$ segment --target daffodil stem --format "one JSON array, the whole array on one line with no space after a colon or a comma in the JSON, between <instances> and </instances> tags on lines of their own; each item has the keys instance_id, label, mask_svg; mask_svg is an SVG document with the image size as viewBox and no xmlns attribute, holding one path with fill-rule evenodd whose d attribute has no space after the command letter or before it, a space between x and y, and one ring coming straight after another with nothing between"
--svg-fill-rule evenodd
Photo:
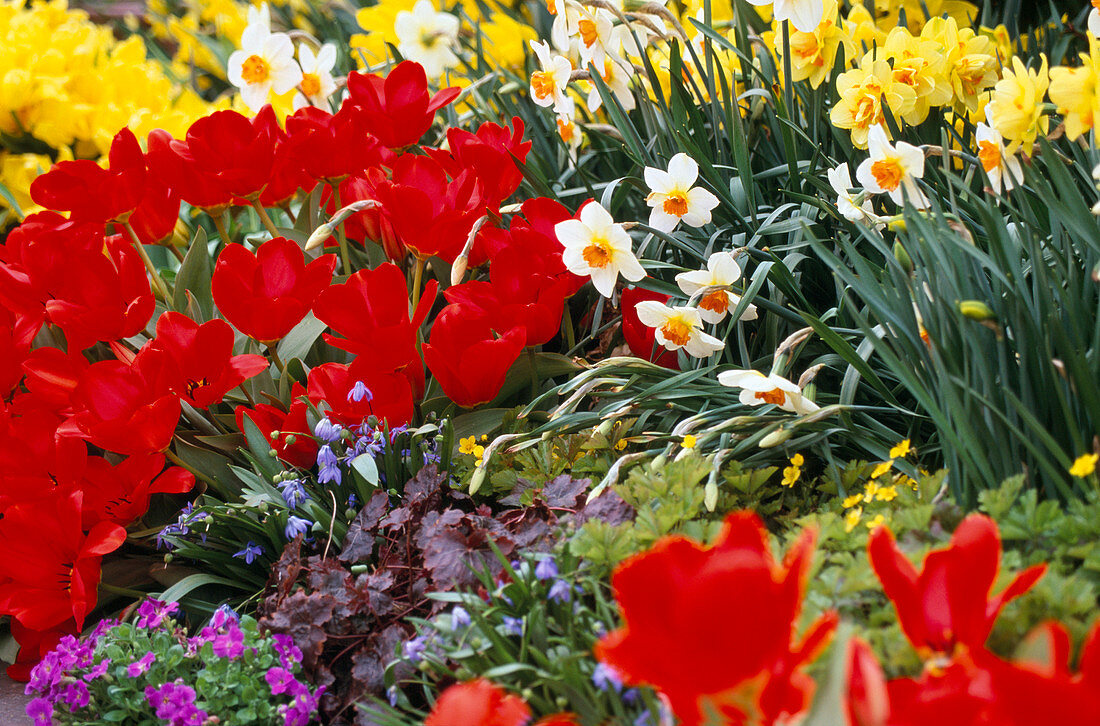
<instances>
[{"instance_id":1,"label":"daffodil stem","mask_svg":"<svg viewBox=\"0 0 1100 726\"><path fill-rule=\"evenodd\" d=\"M148 255L143 245L131 224L127 221L123 225L126 229L133 243L134 247L149 273L154 294L167 304L169 300L169 295L167 287L160 275L159 272Z\"/></svg>"},{"instance_id":2,"label":"daffodil stem","mask_svg":"<svg viewBox=\"0 0 1100 726\"><path fill-rule=\"evenodd\" d=\"M795 114L791 59L790 36L790 20L784 20L782 32L783 54L784 94L784 102L787 118L791 125L795 125ZM797 163L789 159L792 176L792 185L797 185L798 181L797 174L798 174ZM789 129L784 132L787 137L791 137Z\"/></svg>"},{"instance_id":3,"label":"daffodil stem","mask_svg":"<svg viewBox=\"0 0 1100 726\"><path fill-rule=\"evenodd\" d=\"M412 293L412 308L414 316L420 299L423 274L425 262L420 257L416 257L414 265L414 273Z\"/></svg>"},{"instance_id":4,"label":"daffodil stem","mask_svg":"<svg viewBox=\"0 0 1100 726\"><path fill-rule=\"evenodd\" d=\"M343 224L337 226L337 236L343 271L347 275L352 275L347 236ZM336 211L342 208L341 197L338 184L332 184L334 203Z\"/></svg>"},{"instance_id":5,"label":"daffodil stem","mask_svg":"<svg viewBox=\"0 0 1100 726\"><path fill-rule=\"evenodd\" d=\"M266 209L257 198L252 201L254 207L259 215L262 222L266 229L272 236L274 238L279 236L278 230Z\"/></svg>"}]
</instances>

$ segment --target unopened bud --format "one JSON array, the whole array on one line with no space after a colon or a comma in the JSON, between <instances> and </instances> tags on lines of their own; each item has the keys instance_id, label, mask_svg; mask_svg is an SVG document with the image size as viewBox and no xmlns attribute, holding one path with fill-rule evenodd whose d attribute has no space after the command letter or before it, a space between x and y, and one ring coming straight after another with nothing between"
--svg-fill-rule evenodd
<instances>
[{"instance_id":1,"label":"unopened bud","mask_svg":"<svg viewBox=\"0 0 1100 726\"><path fill-rule=\"evenodd\" d=\"M480 466L476 467L470 481L469 494L473 495L479 490L483 483L487 474L487 468L484 463Z\"/></svg>"},{"instance_id":2,"label":"unopened bud","mask_svg":"<svg viewBox=\"0 0 1100 726\"><path fill-rule=\"evenodd\" d=\"M792 435L792 431L784 428L780 428L763 437L757 445L761 448L771 448L780 445L790 439Z\"/></svg>"},{"instance_id":3,"label":"unopened bud","mask_svg":"<svg viewBox=\"0 0 1100 726\"><path fill-rule=\"evenodd\" d=\"M334 231L334 226L330 223L324 223L313 231L307 240L305 247L305 251L309 251L322 245L325 241L331 237Z\"/></svg>"},{"instance_id":4,"label":"unopened bud","mask_svg":"<svg viewBox=\"0 0 1100 726\"><path fill-rule=\"evenodd\" d=\"M992 320L996 317L993 311L988 305L983 302L975 300L964 300L957 304L960 312L966 317L976 321L981 322Z\"/></svg>"},{"instance_id":5,"label":"unopened bud","mask_svg":"<svg viewBox=\"0 0 1100 726\"><path fill-rule=\"evenodd\" d=\"M900 215L899 215L889 220L887 225L889 230L895 232L906 232L907 226L905 219Z\"/></svg>"},{"instance_id":6,"label":"unopened bud","mask_svg":"<svg viewBox=\"0 0 1100 726\"><path fill-rule=\"evenodd\" d=\"M911 258L900 241L895 241L893 248L894 257L907 273L912 273L914 268Z\"/></svg>"},{"instance_id":7,"label":"unopened bud","mask_svg":"<svg viewBox=\"0 0 1100 726\"><path fill-rule=\"evenodd\" d=\"M296 444L296 436L292 434L288 434L286 437L286 444L289 446Z\"/></svg>"},{"instance_id":8,"label":"unopened bud","mask_svg":"<svg viewBox=\"0 0 1100 726\"><path fill-rule=\"evenodd\" d=\"M656 472L660 470L664 467L667 462L667 456L661 454L654 458L650 463L650 471Z\"/></svg>"},{"instance_id":9,"label":"unopened bud","mask_svg":"<svg viewBox=\"0 0 1100 726\"><path fill-rule=\"evenodd\" d=\"M357 575L366 573L370 568L370 566L365 564L357 564L351 566L350 570L352 574Z\"/></svg>"}]
</instances>

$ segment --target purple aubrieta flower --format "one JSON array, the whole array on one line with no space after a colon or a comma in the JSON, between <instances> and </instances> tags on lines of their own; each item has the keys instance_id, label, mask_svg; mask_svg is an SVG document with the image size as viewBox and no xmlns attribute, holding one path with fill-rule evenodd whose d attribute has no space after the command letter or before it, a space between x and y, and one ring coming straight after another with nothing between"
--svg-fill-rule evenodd
<instances>
[{"instance_id":1,"label":"purple aubrieta flower","mask_svg":"<svg viewBox=\"0 0 1100 726\"><path fill-rule=\"evenodd\" d=\"M471 619L469 614L465 609L460 606L457 606L452 609L451 616L451 627L452 631L458 631L459 629L469 627L471 623Z\"/></svg>"},{"instance_id":2,"label":"purple aubrieta flower","mask_svg":"<svg viewBox=\"0 0 1100 726\"><path fill-rule=\"evenodd\" d=\"M361 402L365 400L369 403L373 400L373 394L363 381L357 380L350 391L347 398L349 402Z\"/></svg>"},{"instance_id":3,"label":"purple aubrieta flower","mask_svg":"<svg viewBox=\"0 0 1100 726\"><path fill-rule=\"evenodd\" d=\"M552 558L545 558L538 561L535 567L534 573L537 579L541 581L557 578L559 573L555 560Z\"/></svg>"},{"instance_id":4,"label":"purple aubrieta flower","mask_svg":"<svg viewBox=\"0 0 1100 726\"><path fill-rule=\"evenodd\" d=\"M609 688L620 694L623 685L622 680L618 673L612 668L603 663L598 663L594 670L591 678L594 685L601 691L607 691Z\"/></svg>"},{"instance_id":5,"label":"purple aubrieta flower","mask_svg":"<svg viewBox=\"0 0 1100 726\"><path fill-rule=\"evenodd\" d=\"M148 703L155 708L156 717L167 721L170 726L201 726L208 716L206 712L197 708L195 704L196 693L193 688L184 684L180 678L173 682L164 684L159 687L148 686L145 690L145 695Z\"/></svg>"},{"instance_id":6,"label":"purple aubrieta flower","mask_svg":"<svg viewBox=\"0 0 1100 726\"><path fill-rule=\"evenodd\" d=\"M213 614L209 623L212 628L221 628L230 623L239 623L240 619L239 615L227 604L222 604Z\"/></svg>"},{"instance_id":7,"label":"purple aubrieta flower","mask_svg":"<svg viewBox=\"0 0 1100 726\"><path fill-rule=\"evenodd\" d=\"M34 726L52 726L52 717L54 709L50 700L44 697L39 697L31 700L26 707L26 713L34 722Z\"/></svg>"},{"instance_id":8,"label":"purple aubrieta flower","mask_svg":"<svg viewBox=\"0 0 1100 726\"><path fill-rule=\"evenodd\" d=\"M244 632L234 623L230 623L225 632L216 634L212 641L214 654L219 657L226 658L231 660L240 657L244 652Z\"/></svg>"},{"instance_id":9,"label":"purple aubrieta flower","mask_svg":"<svg viewBox=\"0 0 1100 726\"><path fill-rule=\"evenodd\" d=\"M285 634L275 634L272 636L273 646L280 659L280 662L284 668L291 668L293 664L301 663L303 656L302 651L295 645L292 637Z\"/></svg>"},{"instance_id":10,"label":"purple aubrieta flower","mask_svg":"<svg viewBox=\"0 0 1100 726\"><path fill-rule=\"evenodd\" d=\"M142 602L138 609L135 624L137 628L157 628L169 616L175 614L179 608L179 604L175 602L165 602L150 598Z\"/></svg>"},{"instance_id":11,"label":"purple aubrieta flower","mask_svg":"<svg viewBox=\"0 0 1100 726\"><path fill-rule=\"evenodd\" d=\"M294 539L299 535L303 535L312 527L313 523L309 520L292 515L289 515L284 531L287 540L290 541Z\"/></svg>"},{"instance_id":12,"label":"purple aubrieta flower","mask_svg":"<svg viewBox=\"0 0 1100 726\"><path fill-rule=\"evenodd\" d=\"M523 618L519 618L507 616L503 616L503 622L505 630L509 635L515 635L522 636L524 625Z\"/></svg>"},{"instance_id":13,"label":"purple aubrieta flower","mask_svg":"<svg viewBox=\"0 0 1100 726\"><path fill-rule=\"evenodd\" d=\"M87 682L91 682L103 676L106 672L111 662L110 658L105 658L94 665L82 678Z\"/></svg>"},{"instance_id":14,"label":"purple aubrieta flower","mask_svg":"<svg viewBox=\"0 0 1100 726\"><path fill-rule=\"evenodd\" d=\"M272 695L279 695L288 691L291 683L297 683L296 679L290 671L281 667L272 667L265 675L265 679L271 689Z\"/></svg>"},{"instance_id":15,"label":"purple aubrieta flower","mask_svg":"<svg viewBox=\"0 0 1100 726\"><path fill-rule=\"evenodd\" d=\"M298 479L293 479L278 483L283 498L289 508L295 509L302 503L310 498L304 488L302 480Z\"/></svg>"},{"instance_id":16,"label":"purple aubrieta flower","mask_svg":"<svg viewBox=\"0 0 1100 726\"><path fill-rule=\"evenodd\" d=\"M156 654L150 651L144 655L141 659L132 663L128 664L126 672L128 678L134 678L147 672L151 667L156 658Z\"/></svg>"},{"instance_id":17,"label":"purple aubrieta flower","mask_svg":"<svg viewBox=\"0 0 1100 726\"><path fill-rule=\"evenodd\" d=\"M319 420L314 429L314 433L318 439L330 443L336 441L340 438L342 430L340 426L334 424L326 417Z\"/></svg>"},{"instance_id":18,"label":"purple aubrieta flower","mask_svg":"<svg viewBox=\"0 0 1100 726\"><path fill-rule=\"evenodd\" d=\"M319 699L325 690L325 686L320 686L314 694L310 694L308 689L299 684L300 688L295 694L290 704L278 706L278 713L284 717L284 726L307 726L310 722L312 713L316 710Z\"/></svg>"},{"instance_id":19,"label":"purple aubrieta flower","mask_svg":"<svg viewBox=\"0 0 1100 726\"><path fill-rule=\"evenodd\" d=\"M63 694L62 699L71 712L87 706L90 701L90 695L87 686L83 681L78 680L69 684L66 688Z\"/></svg>"},{"instance_id":20,"label":"purple aubrieta flower","mask_svg":"<svg viewBox=\"0 0 1100 726\"><path fill-rule=\"evenodd\" d=\"M262 547L256 544L252 541L249 541L245 548L233 555L234 558L243 558L247 564L252 564L257 557L263 555L264 551Z\"/></svg>"}]
</instances>

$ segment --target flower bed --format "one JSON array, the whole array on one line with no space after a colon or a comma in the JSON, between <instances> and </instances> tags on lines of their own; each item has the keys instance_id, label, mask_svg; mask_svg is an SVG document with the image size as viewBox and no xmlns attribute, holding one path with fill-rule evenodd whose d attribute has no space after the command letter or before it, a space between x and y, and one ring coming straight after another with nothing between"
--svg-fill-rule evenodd
<instances>
[{"instance_id":1,"label":"flower bed","mask_svg":"<svg viewBox=\"0 0 1100 726\"><path fill-rule=\"evenodd\" d=\"M32 96L8 93L19 132L2 135L6 155L31 147L53 166L6 187L13 210L0 255L0 608L20 649L8 673L28 684L37 723L535 724L781 724L1033 723L1100 720L1097 554L1100 305L1095 130L1100 10L1051 17L951 3L785 2L468 4L441 7L422 0L373 4L158 2L112 29L58 3L6 7L0 29L16 39ZM110 109L74 131L59 135L48 111L91 105Z\"/></svg>"}]
</instances>

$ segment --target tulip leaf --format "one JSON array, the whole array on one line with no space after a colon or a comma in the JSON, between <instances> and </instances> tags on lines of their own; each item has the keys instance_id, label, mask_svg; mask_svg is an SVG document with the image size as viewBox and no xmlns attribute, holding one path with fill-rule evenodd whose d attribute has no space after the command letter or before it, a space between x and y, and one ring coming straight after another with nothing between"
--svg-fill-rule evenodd
<instances>
[{"instance_id":1,"label":"tulip leaf","mask_svg":"<svg viewBox=\"0 0 1100 726\"><path fill-rule=\"evenodd\" d=\"M173 309L181 311L187 308L187 291L191 292L205 319L210 320L214 315L214 307L211 290L212 268L205 229L199 227L190 245L177 274L173 294Z\"/></svg>"},{"instance_id":2,"label":"tulip leaf","mask_svg":"<svg viewBox=\"0 0 1100 726\"><path fill-rule=\"evenodd\" d=\"M280 358L285 361L295 358L303 359L326 328L325 324L314 316L312 311L286 335L278 344L277 351Z\"/></svg>"},{"instance_id":3,"label":"tulip leaf","mask_svg":"<svg viewBox=\"0 0 1100 726\"><path fill-rule=\"evenodd\" d=\"M249 416L242 416L243 432L247 441L249 450L255 463L267 477L272 478L283 470L271 452L271 447L270 443Z\"/></svg>"},{"instance_id":4,"label":"tulip leaf","mask_svg":"<svg viewBox=\"0 0 1100 726\"><path fill-rule=\"evenodd\" d=\"M848 723L847 710L845 704L848 687L848 642L851 636L850 627L843 624L834 636L828 655L828 660L824 678L820 681L809 713L802 726L832 726Z\"/></svg>"},{"instance_id":5,"label":"tulip leaf","mask_svg":"<svg viewBox=\"0 0 1100 726\"><path fill-rule=\"evenodd\" d=\"M366 482L374 486L378 486L380 481L379 473L377 465L373 457L370 453L364 453L352 460L351 465L354 471L360 475Z\"/></svg>"},{"instance_id":6,"label":"tulip leaf","mask_svg":"<svg viewBox=\"0 0 1100 726\"><path fill-rule=\"evenodd\" d=\"M212 575L205 573L198 573L184 578L161 593L158 599L168 602L177 602L197 588L209 585L224 585L236 589L249 590L250 586L237 580Z\"/></svg>"},{"instance_id":7,"label":"tulip leaf","mask_svg":"<svg viewBox=\"0 0 1100 726\"><path fill-rule=\"evenodd\" d=\"M531 387L533 365L535 376L540 383L548 379L578 371L580 367L567 356L553 353L536 353L532 356L523 353L512 366L507 375L504 384L492 404L499 404L517 393Z\"/></svg>"},{"instance_id":8,"label":"tulip leaf","mask_svg":"<svg viewBox=\"0 0 1100 726\"><path fill-rule=\"evenodd\" d=\"M489 435L499 428L506 413L512 409L500 408L482 408L476 410L463 413L451 419L453 430L453 441L457 442L461 439L473 436L479 440L481 435Z\"/></svg>"}]
</instances>

